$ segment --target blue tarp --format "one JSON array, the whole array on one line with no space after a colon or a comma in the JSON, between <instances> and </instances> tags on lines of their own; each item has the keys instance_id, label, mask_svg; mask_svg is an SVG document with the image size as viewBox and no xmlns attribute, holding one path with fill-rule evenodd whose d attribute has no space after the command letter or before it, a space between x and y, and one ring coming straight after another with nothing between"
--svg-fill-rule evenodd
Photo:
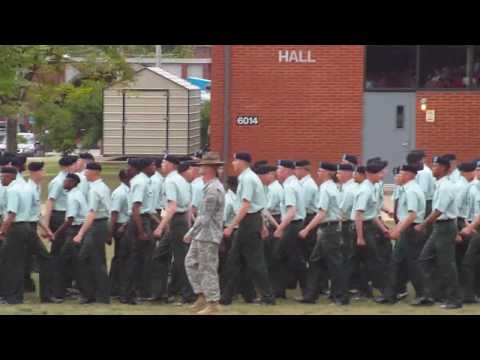
<instances>
[{"instance_id":1,"label":"blue tarp","mask_svg":"<svg viewBox=\"0 0 480 360\"><path fill-rule=\"evenodd\" d=\"M206 90L204 89L208 86L211 86L211 80L204 79L200 78L192 77L188 77L187 80L188 81L192 84L198 87L202 90Z\"/></svg>"}]
</instances>

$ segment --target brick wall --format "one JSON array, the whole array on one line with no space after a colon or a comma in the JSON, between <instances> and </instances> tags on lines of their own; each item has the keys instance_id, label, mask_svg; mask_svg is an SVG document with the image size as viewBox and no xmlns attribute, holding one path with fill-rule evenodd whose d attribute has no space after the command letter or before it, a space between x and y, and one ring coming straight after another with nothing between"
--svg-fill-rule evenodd
<instances>
[{"instance_id":1,"label":"brick wall","mask_svg":"<svg viewBox=\"0 0 480 360\"><path fill-rule=\"evenodd\" d=\"M232 46L231 149L231 154L237 151L247 150L251 152L256 160L263 159L273 161L283 158L299 159L304 158L314 161L338 161L343 152L361 155L363 106L363 78L364 46L290 46ZM212 126L211 139L212 149L222 152L223 142L223 46L213 46L212 87ZM311 50L316 63L307 64L295 63L279 63L278 50ZM233 121L240 115L254 115L260 117L260 125L252 127L239 127Z\"/></svg>"},{"instance_id":2,"label":"brick wall","mask_svg":"<svg viewBox=\"0 0 480 360\"><path fill-rule=\"evenodd\" d=\"M417 148L421 148L426 150L430 162L432 156L451 152L456 153L458 159L462 161L467 161L480 156L480 92L470 92L466 91L460 92L444 91L446 92L430 91L421 91L416 94L417 101L416 132L416 140ZM434 123L427 123L425 120L425 112L421 111L420 106L420 100L426 97L428 109L436 110L436 118Z\"/></svg>"}]
</instances>

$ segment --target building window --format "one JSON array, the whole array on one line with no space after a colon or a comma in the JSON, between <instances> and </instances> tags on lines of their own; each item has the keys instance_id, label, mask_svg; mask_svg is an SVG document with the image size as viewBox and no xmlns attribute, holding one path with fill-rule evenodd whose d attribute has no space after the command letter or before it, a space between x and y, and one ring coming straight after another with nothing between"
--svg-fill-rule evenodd
<instances>
[{"instance_id":1,"label":"building window","mask_svg":"<svg viewBox=\"0 0 480 360\"><path fill-rule=\"evenodd\" d=\"M366 78L365 86L366 90L399 89L415 89L416 85L416 73L417 51L416 46L366 46Z\"/></svg>"},{"instance_id":2,"label":"building window","mask_svg":"<svg viewBox=\"0 0 480 360\"><path fill-rule=\"evenodd\" d=\"M467 46L420 46L420 78L419 87L429 89L456 89L469 87L469 82L466 69L467 67Z\"/></svg>"}]
</instances>

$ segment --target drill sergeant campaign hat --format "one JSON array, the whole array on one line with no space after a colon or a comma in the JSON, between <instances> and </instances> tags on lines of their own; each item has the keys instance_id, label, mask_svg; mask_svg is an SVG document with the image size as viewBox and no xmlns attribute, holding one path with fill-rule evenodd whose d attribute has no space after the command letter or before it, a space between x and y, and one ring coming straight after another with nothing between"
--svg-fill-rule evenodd
<instances>
[{"instance_id":1,"label":"drill sergeant campaign hat","mask_svg":"<svg viewBox=\"0 0 480 360\"><path fill-rule=\"evenodd\" d=\"M223 166L224 162L220 160L220 156L218 153L214 152L209 152L204 155L200 161L196 162L196 164L194 165L201 166L206 166L204 165L213 166Z\"/></svg>"}]
</instances>

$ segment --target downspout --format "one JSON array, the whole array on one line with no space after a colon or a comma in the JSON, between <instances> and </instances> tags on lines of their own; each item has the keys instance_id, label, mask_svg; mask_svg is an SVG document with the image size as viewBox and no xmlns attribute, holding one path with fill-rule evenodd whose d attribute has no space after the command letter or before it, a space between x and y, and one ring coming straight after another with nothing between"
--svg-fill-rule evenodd
<instances>
[{"instance_id":1,"label":"downspout","mask_svg":"<svg viewBox=\"0 0 480 360\"><path fill-rule=\"evenodd\" d=\"M223 178L225 184L228 177L228 165L230 149L230 130L231 118L230 107L231 85L231 45L224 45L224 92L223 96L224 100L224 123L223 130L224 128L223 141L223 160L225 163L224 169Z\"/></svg>"}]
</instances>

